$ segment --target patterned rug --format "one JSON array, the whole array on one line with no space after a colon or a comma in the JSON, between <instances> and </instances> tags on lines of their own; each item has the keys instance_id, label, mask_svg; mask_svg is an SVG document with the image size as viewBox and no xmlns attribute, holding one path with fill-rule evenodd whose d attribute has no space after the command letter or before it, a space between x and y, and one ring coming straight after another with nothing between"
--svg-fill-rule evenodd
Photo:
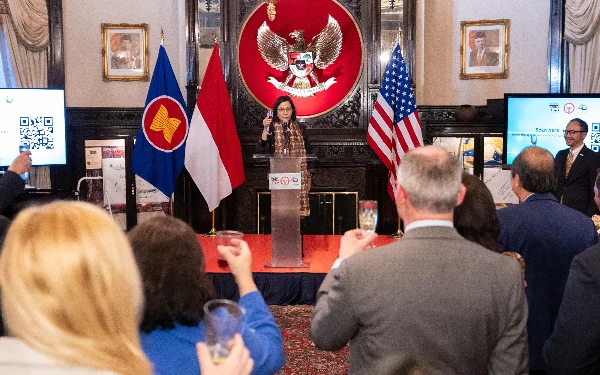
<instances>
[{"instance_id":1,"label":"patterned rug","mask_svg":"<svg viewBox=\"0 0 600 375\"><path fill-rule=\"evenodd\" d=\"M275 320L282 332L284 345L285 359L285 363L283 367L276 375L340 375L347 374L348 370L349 356L349 347L347 346L339 351L335 352L323 351L316 349L309 337L309 331L312 312L314 307L305 305L283 306L279 306L271 305L270 308L274 316Z\"/></svg>"}]
</instances>

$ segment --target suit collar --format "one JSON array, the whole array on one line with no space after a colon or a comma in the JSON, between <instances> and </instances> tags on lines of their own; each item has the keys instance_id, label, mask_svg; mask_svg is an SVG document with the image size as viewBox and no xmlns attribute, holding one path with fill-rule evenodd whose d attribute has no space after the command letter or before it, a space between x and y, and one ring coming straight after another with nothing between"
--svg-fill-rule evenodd
<instances>
[{"instance_id":1,"label":"suit collar","mask_svg":"<svg viewBox=\"0 0 600 375\"><path fill-rule=\"evenodd\" d=\"M459 234L454 227L434 226L428 227L422 227L414 228L406 232L402 238L405 239L444 238L462 238Z\"/></svg>"},{"instance_id":2,"label":"suit collar","mask_svg":"<svg viewBox=\"0 0 600 375\"><path fill-rule=\"evenodd\" d=\"M527 203L535 201L548 200L550 200L558 202L558 201L555 196L551 193L534 193L534 194L527 197L525 201L521 203Z\"/></svg>"}]
</instances>

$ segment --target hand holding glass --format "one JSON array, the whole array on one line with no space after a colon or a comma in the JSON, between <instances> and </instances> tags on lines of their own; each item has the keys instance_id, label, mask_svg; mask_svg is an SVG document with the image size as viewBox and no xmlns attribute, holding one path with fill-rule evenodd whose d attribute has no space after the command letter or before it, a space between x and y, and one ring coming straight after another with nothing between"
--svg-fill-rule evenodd
<instances>
[{"instance_id":1,"label":"hand holding glass","mask_svg":"<svg viewBox=\"0 0 600 375\"><path fill-rule=\"evenodd\" d=\"M378 208L377 201L373 200L360 200L359 203L359 222L361 230L370 233L375 232L377 224L378 214Z\"/></svg>"},{"instance_id":2,"label":"hand holding glass","mask_svg":"<svg viewBox=\"0 0 600 375\"><path fill-rule=\"evenodd\" d=\"M216 299L208 302L204 305L205 341L210 350L213 362L218 363L222 362L226 359L230 352L230 345L236 333L241 333L241 328L245 315L245 309L237 303L229 300L221 299Z\"/></svg>"},{"instance_id":3,"label":"hand holding glass","mask_svg":"<svg viewBox=\"0 0 600 375\"><path fill-rule=\"evenodd\" d=\"M231 239L243 239L243 233L241 232L230 230L224 230L222 231L217 231L216 234L217 246L221 245L222 246L232 246ZM228 264L224 257L219 253L217 253L218 266L223 269L228 269Z\"/></svg>"}]
</instances>

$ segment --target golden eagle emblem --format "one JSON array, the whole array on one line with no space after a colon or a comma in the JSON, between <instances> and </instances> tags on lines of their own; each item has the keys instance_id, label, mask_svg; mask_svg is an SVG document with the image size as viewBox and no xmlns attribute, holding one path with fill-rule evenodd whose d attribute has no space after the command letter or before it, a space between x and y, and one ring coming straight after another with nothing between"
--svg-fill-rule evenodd
<instances>
[{"instance_id":1,"label":"golden eagle emblem","mask_svg":"<svg viewBox=\"0 0 600 375\"><path fill-rule=\"evenodd\" d=\"M317 92L325 90L335 83L335 77L331 77L325 83L320 83L314 69L324 69L333 64L340 54L342 45L342 34L339 23L329 14L328 22L324 29L314 37L310 43L306 44L303 30L295 30L288 35L295 39L295 44L291 45L283 38L277 35L267 26L266 21L262 24L258 31L257 41L259 50L265 62L275 69L282 71L290 71L284 82L280 82L272 76L267 80L277 88L294 96L303 97L313 96ZM293 77L294 79L291 87L287 85ZM315 86L313 87L308 77L314 82Z\"/></svg>"},{"instance_id":2,"label":"golden eagle emblem","mask_svg":"<svg viewBox=\"0 0 600 375\"><path fill-rule=\"evenodd\" d=\"M174 118L170 118L167 110L165 106L161 104L151 124L150 129L159 132L163 132L164 139L170 144L172 140L174 134L180 125L181 120Z\"/></svg>"}]
</instances>

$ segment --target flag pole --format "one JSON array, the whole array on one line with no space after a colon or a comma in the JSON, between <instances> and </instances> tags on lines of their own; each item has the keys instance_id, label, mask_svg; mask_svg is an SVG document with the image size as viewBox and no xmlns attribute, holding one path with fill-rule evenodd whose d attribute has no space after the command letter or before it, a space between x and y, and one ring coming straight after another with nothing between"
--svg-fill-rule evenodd
<instances>
[{"instance_id":1,"label":"flag pole","mask_svg":"<svg viewBox=\"0 0 600 375\"><path fill-rule=\"evenodd\" d=\"M401 219L402 218L398 217L398 227L396 232L388 235L389 238L399 239L403 237L403 233L401 229Z\"/></svg>"},{"instance_id":2,"label":"flag pole","mask_svg":"<svg viewBox=\"0 0 600 375\"><path fill-rule=\"evenodd\" d=\"M215 210L213 210L212 213L212 226L210 231L204 234L205 237L216 237L215 220Z\"/></svg>"}]
</instances>

